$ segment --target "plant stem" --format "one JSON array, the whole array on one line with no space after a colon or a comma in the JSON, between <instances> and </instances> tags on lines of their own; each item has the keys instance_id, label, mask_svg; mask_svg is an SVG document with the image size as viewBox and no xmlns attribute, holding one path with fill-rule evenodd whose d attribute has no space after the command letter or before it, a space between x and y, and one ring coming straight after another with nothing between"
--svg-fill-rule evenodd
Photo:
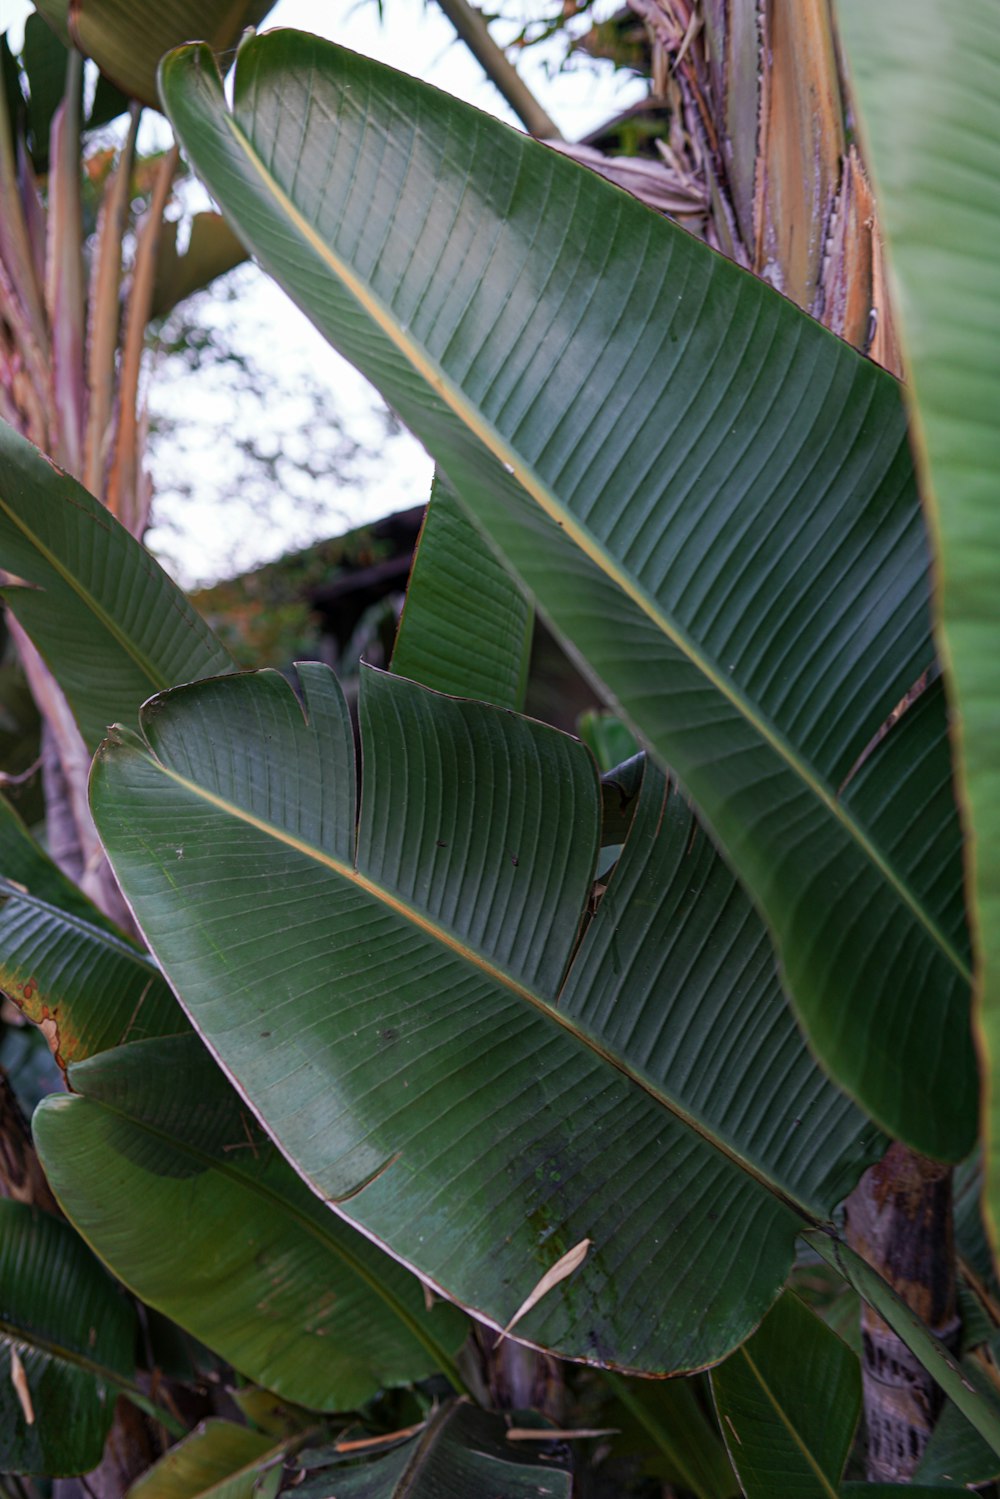
<instances>
[{"instance_id":1,"label":"plant stem","mask_svg":"<svg viewBox=\"0 0 1000 1499\"><path fill-rule=\"evenodd\" d=\"M967 1368L960 1368L957 1357L936 1337L877 1272L845 1243L823 1229L803 1232L802 1238L853 1287L868 1304L875 1309L996 1454L1000 1454L1000 1403L984 1376L974 1374Z\"/></svg>"},{"instance_id":2,"label":"plant stem","mask_svg":"<svg viewBox=\"0 0 1000 1499\"><path fill-rule=\"evenodd\" d=\"M483 68L488 78L498 90L531 135L543 139L563 139L559 129L531 92L502 50L492 38L481 12L465 0L439 0L440 7L462 40Z\"/></svg>"}]
</instances>

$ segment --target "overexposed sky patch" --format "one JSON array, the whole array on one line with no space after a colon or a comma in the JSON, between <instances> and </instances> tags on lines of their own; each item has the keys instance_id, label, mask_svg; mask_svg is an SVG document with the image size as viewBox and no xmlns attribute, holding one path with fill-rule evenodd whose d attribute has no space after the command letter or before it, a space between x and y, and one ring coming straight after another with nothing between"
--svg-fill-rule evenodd
<instances>
[{"instance_id":1,"label":"overexposed sky patch","mask_svg":"<svg viewBox=\"0 0 1000 1499\"><path fill-rule=\"evenodd\" d=\"M151 460L156 498L149 544L186 587L227 576L379 516L427 500L432 466L420 446L407 433L389 434L380 400L364 379L340 358L274 284L254 269L243 268L226 294L201 299L196 314L222 343L262 368L265 377L261 391L248 390L233 367L205 365L193 375L171 356L153 361L148 386L153 422L169 423L169 433L151 443ZM381 21L375 0L280 0L264 25L306 29L415 75L515 125L511 112L432 0L384 0ZM557 43L519 55L518 69L568 139L580 138L643 95L644 84L609 68L578 64L558 72L563 47ZM0 25L16 44L30 7L25 0L0 0ZM148 148L164 137L153 116L141 138ZM504 43L516 33L516 23L501 21L492 29ZM544 12L526 0L519 19L539 19ZM244 458L249 448L272 461L266 469ZM618 9L617 0L608 0L605 15Z\"/></svg>"}]
</instances>

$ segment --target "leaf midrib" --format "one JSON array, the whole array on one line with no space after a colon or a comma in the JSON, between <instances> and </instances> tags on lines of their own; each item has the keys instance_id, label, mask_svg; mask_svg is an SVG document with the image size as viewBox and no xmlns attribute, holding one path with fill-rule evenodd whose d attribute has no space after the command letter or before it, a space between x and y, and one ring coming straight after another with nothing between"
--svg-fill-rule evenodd
<instances>
[{"instance_id":1,"label":"leaf midrib","mask_svg":"<svg viewBox=\"0 0 1000 1499\"><path fill-rule=\"evenodd\" d=\"M31 1329L0 1318L0 1337L13 1344L28 1348L54 1360L130 1393L141 1393L138 1385L123 1374Z\"/></svg>"},{"instance_id":2,"label":"leaf midrib","mask_svg":"<svg viewBox=\"0 0 1000 1499\"><path fill-rule=\"evenodd\" d=\"M358 302L361 308L460 421L511 474L541 509L612 583L630 599L758 735L817 800L880 875L965 983L972 983L972 972L934 919L835 796L828 790L773 726L754 711L746 696L721 674L692 641L598 544L495 428L484 422L479 412L439 366L403 330L367 284L322 240L270 173L248 137L223 102L221 112L226 128L279 210L285 214L306 245Z\"/></svg>"},{"instance_id":3,"label":"leaf midrib","mask_svg":"<svg viewBox=\"0 0 1000 1499\"><path fill-rule=\"evenodd\" d=\"M561 1027L576 1043L614 1069L670 1113L706 1143L811 1226L819 1221L807 1205L786 1191L727 1142L719 1138L702 1121L576 1024L571 1016L550 1003L444 927L351 865L200 785L167 766L145 747L134 743L131 750L185 792L329 870L373 898L463 960L540 1012L545 1018Z\"/></svg>"},{"instance_id":4,"label":"leaf midrib","mask_svg":"<svg viewBox=\"0 0 1000 1499\"><path fill-rule=\"evenodd\" d=\"M761 1370L744 1345L738 1352L748 1365L752 1375L797 1449L806 1462L829 1499L838 1499L837 1489L831 1484L778 1397L774 1393Z\"/></svg>"}]
</instances>

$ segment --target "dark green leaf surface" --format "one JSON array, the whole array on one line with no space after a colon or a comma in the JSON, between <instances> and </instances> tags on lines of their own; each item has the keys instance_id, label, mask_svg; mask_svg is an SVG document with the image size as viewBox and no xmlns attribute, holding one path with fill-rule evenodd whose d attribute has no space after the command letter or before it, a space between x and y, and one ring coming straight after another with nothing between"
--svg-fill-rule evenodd
<instances>
[{"instance_id":1,"label":"dark green leaf surface","mask_svg":"<svg viewBox=\"0 0 1000 1499\"><path fill-rule=\"evenodd\" d=\"M590 748L601 771L606 774L637 753L639 748L634 736L625 724L611 714L598 710L582 714L577 726L578 735Z\"/></svg>"},{"instance_id":2,"label":"dark green leaf surface","mask_svg":"<svg viewBox=\"0 0 1000 1499\"><path fill-rule=\"evenodd\" d=\"M148 553L84 489L5 423L0 422L0 566L32 587L6 588L2 596L40 651L66 695L87 743L94 748L114 720L132 722L140 702L162 688L233 669L228 655L180 591Z\"/></svg>"},{"instance_id":3,"label":"dark green leaf surface","mask_svg":"<svg viewBox=\"0 0 1000 1499\"><path fill-rule=\"evenodd\" d=\"M1000 1305L1000 1285L984 1222L982 1192L982 1161L980 1152L976 1151L956 1169L954 1180L954 1224L956 1251L964 1274L972 1278L975 1289Z\"/></svg>"},{"instance_id":4,"label":"dark green leaf surface","mask_svg":"<svg viewBox=\"0 0 1000 1499\"><path fill-rule=\"evenodd\" d=\"M463 501L622 714L688 787L769 921L797 1009L822 1060L883 1124L929 1153L958 1158L975 1132L976 1078L968 1022L969 964L944 927L953 894L942 877L920 890L906 861L877 840L841 785L864 748L931 660L927 551L897 384L766 286L586 170L428 87L311 37L276 32L241 49L231 114L207 51L182 48L160 70L165 103L191 160L245 242L337 347L370 376L431 452Z\"/></svg>"},{"instance_id":5,"label":"dark green leaf surface","mask_svg":"<svg viewBox=\"0 0 1000 1499\"><path fill-rule=\"evenodd\" d=\"M982 1050L987 1072L987 1201L995 1247L1000 1233L1000 1092L993 1078L1000 1055L1000 758L997 753L1000 658L998 654L1000 550L996 487L1000 464L1000 361L997 357L1000 316L1000 34L992 0L957 0L943 8L932 0L891 0L879 5L839 0L845 45L889 254L898 329L904 358L918 472L936 538L942 654L949 666L959 750L959 781L970 837L970 896L980 964Z\"/></svg>"},{"instance_id":6,"label":"dark green leaf surface","mask_svg":"<svg viewBox=\"0 0 1000 1499\"><path fill-rule=\"evenodd\" d=\"M521 588L485 542L445 482L436 477L417 548L392 659L392 671L437 690L514 709L522 709L532 640L532 609Z\"/></svg>"},{"instance_id":7,"label":"dark green leaf surface","mask_svg":"<svg viewBox=\"0 0 1000 1499\"><path fill-rule=\"evenodd\" d=\"M842 1499L899 1499L900 1486L892 1484L871 1484L859 1482L850 1482L843 1485L841 1491ZM907 1499L933 1499L937 1496L954 1495L954 1489L946 1487L928 1486L921 1484L907 1485Z\"/></svg>"},{"instance_id":8,"label":"dark green leaf surface","mask_svg":"<svg viewBox=\"0 0 1000 1499\"><path fill-rule=\"evenodd\" d=\"M619 1375L603 1376L616 1399L600 1409L598 1425L617 1429L607 1437L612 1456L629 1455L640 1461L642 1474L654 1475L701 1499L738 1499L739 1488L715 1419L704 1410L699 1394L711 1410L707 1376L665 1380L626 1379Z\"/></svg>"},{"instance_id":9,"label":"dark green leaf surface","mask_svg":"<svg viewBox=\"0 0 1000 1499\"><path fill-rule=\"evenodd\" d=\"M0 1471L60 1475L87 1472L98 1464L112 1420L118 1388L130 1384L133 1376L134 1316L130 1305L69 1225L26 1205L0 1199ZM34 1421L28 1424L11 1376L11 1348L19 1353L30 1391Z\"/></svg>"},{"instance_id":10,"label":"dark green leaf surface","mask_svg":"<svg viewBox=\"0 0 1000 1499\"><path fill-rule=\"evenodd\" d=\"M841 0L838 6L867 158L875 180L893 281L894 313L904 357L917 467L936 542L942 654L949 667L959 759L959 782L970 838L969 892L978 945L981 1041L986 1073L986 1202L996 1249L1000 1228L1000 1093L993 1078L1000 1049L1000 769L996 748L1000 695L998 579L1000 572L1000 529L996 506L996 481L1000 466L1000 362L997 358L1000 310L1000 32L992 0L958 0L944 8L930 0L891 0L878 5Z\"/></svg>"},{"instance_id":11,"label":"dark green leaf surface","mask_svg":"<svg viewBox=\"0 0 1000 1499\"><path fill-rule=\"evenodd\" d=\"M452 1356L465 1335L465 1320L445 1304L427 1311L420 1283L317 1201L262 1133L194 1036L132 1045L72 1068L74 1095L48 1099L35 1115L34 1130L46 1173L64 1211L117 1275L150 1304L166 1313L241 1371L286 1398L314 1409L348 1409L373 1397L379 1389L452 1369Z\"/></svg>"},{"instance_id":12,"label":"dark green leaf surface","mask_svg":"<svg viewBox=\"0 0 1000 1499\"><path fill-rule=\"evenodd\" d=\"M309 1476L291 1492L306 1499L394 1499L487 1499L570 1499L573 1477L557 1461L537 1455L533 1450L538 1444L508 1442L502 1420L458 1402L440 1407L420 1432L386 1452L358 1464L332 1454L333 1465Z\"/></svg>"},{"instance_id":13,"label":"dark green leaf surface","mask_svg":"<svg viewBox=\"0 0 1000 1499\"><path fill-rule=\"evenodd\" d=\"M33 836L5 796L0 795L0 875L41 900L89 924L120 936L118 929L83 893L77 885L64 875Z\"/></svg>"},{"instance_id":14,"label":"dark green leaf surface","mask_svg":"<svg viewBox=\"0 0 1000 1499\"><path fill-rule=\"evenodd\" d=\"M280 1447L276 1451L273 1438L226 1421L212 1419L204 1422L172 1448L128 1490L126 1499L255 1499L264 1458L276 1458L280 1467Z\"/></svg>"},{"instance_id":15,"label":"dark green leaf surface","mask_svg":"<svg viewBox=\"0 0 1000 1499\"><path fill-rule=\"evenodd\" d=\"M922 1482L940 1484L951 1489L980 1487L1000 1477L1000 1455L994 1452L953 1403L947 1402L940 1414L915 1476ZM1000 1336L994 1334L990 1340L989 1355L995 1362L1000 1349ZM962 1361L973 1378L981 1367L974 1364L974 1354L967 1354ZM963 1326L964 1346L970 1346L969 1327Z\"/></svg>"},{"instance_id":16,"label":"dark green leaf surface","mask_svg":"<svg viewBox=\"0 0 1000 1499\"><path fill-rule=\"evenodd\" d=\"M722 1365L712 1372L712 1384L724 1438L747 1499L836 1499L861 1407L861 1372L857 1356L791 1292L784 1292L755 1334Z\"/></svg>"},{"instance_id":17,"label":"dark green leaf surface","mask_svg":"<svg viewBox=\"0 0 1000 1499\"><path fill-rule=\"evenodd\" d=\"M555 1261L587 1237L593 1244L583 1264L520 1323L517 1334L571 1356L649 1371L702 1367L752 1331L784 1281L802 1222L826 1217L882 1142L811 1060L782 996L764 928L681 799L650 764L624 854L568 975L592 881L601 814L595 768L583 745L528 718L436 694L390 674L363 672L360 709L365 784L355 851L353 737L341 692L325 667L299 667L307 718L282 678L268 673L209 681L153 700L142 712L147 744L123 730L100 751L93 782L93 808L114 865L143 928L197 1028L280 1147L319 1195L459 1302L503 1326Z\"/></svg>"}]
</instances>

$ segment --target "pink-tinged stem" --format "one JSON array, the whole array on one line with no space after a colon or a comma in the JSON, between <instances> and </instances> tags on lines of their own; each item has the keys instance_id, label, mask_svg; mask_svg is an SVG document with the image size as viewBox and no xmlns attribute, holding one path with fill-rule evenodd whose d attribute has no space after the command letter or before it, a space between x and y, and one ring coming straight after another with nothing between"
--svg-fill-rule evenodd
<instances>
[{"instance_id":1,"label":"pink-tinged stem","mask_svg":"<svg viewBox=\"0 0 1000 1499\"><path fill-rule=\"evenodd\" d=\"M68 58L66 92L54 115L51 138L46 299L51 333L56 430L53 457L77 478L82 477L85 386L83 370L84 350L84 279L82 246L80 102L83 57L73 51Z\"/></svg>"}]
</instances>

